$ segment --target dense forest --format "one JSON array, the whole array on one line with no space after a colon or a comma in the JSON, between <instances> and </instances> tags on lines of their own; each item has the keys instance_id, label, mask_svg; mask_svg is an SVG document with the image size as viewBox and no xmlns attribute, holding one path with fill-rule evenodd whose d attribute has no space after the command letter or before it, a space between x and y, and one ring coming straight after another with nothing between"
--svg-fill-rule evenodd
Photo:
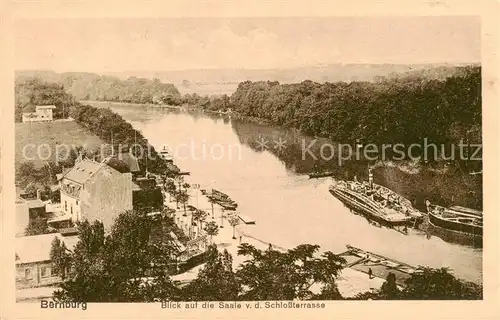
<instances>
[{"instance_id":1,"label":"dense forest","mask_svg":"<svg viewBox=\"0 0 500 320\"><path fill-rule=\"evenodd\" d=\"M15 83L15 122L21 122L23 112L34 112L37 105L54 105L57 107L53 111L54 119L59 119L68 115L68 111L70 106L75 104L75 100L72 95L66 92L65 88L62 84L50 83L43 81L38 78L23 79L25 80L18 79Z\"/></svg>"},{"instance_id":2,"label":"dense forest","mask_svg":"<svg viewBox=\"0 0 500 320\"><path fill-rule=\"evenodd\" d=\"M173 84L163 83L158 79L153 80L141 78L131 77L125 80L120 80L119 78L110 76L100 76L96 75L85 77L77 75L67 75L63 81L68 92L80 100L121 101L119 102L151 103L178 104L180 97L180 93Z\"/></svg>"},{"instance_id":3,"label":"dense forest","mask_svg":"<svg viewBox=\"0 0 500 320\"><path fill-rule=\"evenodd\" d=\"M322 84L307 81L297 84L289 84L281 85L277 82L246 82L240 83L236 92L228 99L221 98L209 107L230 108L243 115L267 119L279 125L295 127L308 134L330 138L334 141L345 143L353 143L357 140L368 143L384 144L402 144L421 143L425 137L430 142L447 144L452 143L458 144L460 139L481 142L481 71L479 67L463 69L463 74L450 77L443 81L414 76L407 78L386 79L375 82L328 83Z\"/></svg>"},{"instance_id":4,"label":"dense forest","mask_svg":"<svg viewBox=\"0 0 500 320\"><path fill-rule=\"evenodd\" d=\"M40 71L38 72L18 72L16 79L16 92L18 91L17 87L22 88L24 83L44 83L58 88L62 88L69 96L73 96L77 100L117 101L122 102L140 103L171 104L175 105L181 103L181 97L179 92L173 84L167 83L163 83L158 79L149 79L133 77L122 79L112 76L93 74L95 73L74 72L70 72L58 74L49 71L45 72ZM40 100L35 100L35 105Z\"/></svg>"}]
</instances>

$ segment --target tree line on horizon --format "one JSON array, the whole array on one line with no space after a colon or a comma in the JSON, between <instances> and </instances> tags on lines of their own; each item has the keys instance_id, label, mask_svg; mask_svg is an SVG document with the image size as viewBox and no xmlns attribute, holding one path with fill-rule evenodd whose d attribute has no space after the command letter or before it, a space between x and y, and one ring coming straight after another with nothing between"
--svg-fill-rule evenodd
<instances>
[{"instance_id":1,"label":"tree line on horizon","mask_svg":"<svg viewBox=\"0 0 500 320\"><path fill-rule=\"evenodd\" d=\"M297 128L308 135L325 137L342 143L359 141L363 143L374 143L378 145L401 143L407 145L414 143L422 144L425 138L430 143L450 145L458 145L460 141L472 143L481 143L482 106L481 101L481 67L460 67L460 72L443 80L431 79L419 76L397 77L386 79L380 79L376 82L326 83L322 84L309 81L293 84L281 84L272 81L242 82L230 97L221 97L206 106L211 109L231 109L242 115L267 119L274 124Z\"/></svg>"}]
</instances>

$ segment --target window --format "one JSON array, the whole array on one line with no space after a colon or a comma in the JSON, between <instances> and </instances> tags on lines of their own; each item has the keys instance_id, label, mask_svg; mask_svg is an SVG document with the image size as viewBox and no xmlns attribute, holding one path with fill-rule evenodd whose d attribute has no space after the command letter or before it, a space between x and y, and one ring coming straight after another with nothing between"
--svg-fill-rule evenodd
<instances>
[{"instance_id":1,"label":"window","mask_svg":"<svg viewBox=\"0 0 500 320\"><path fill-rule=\"evenodd\" d=\"M25 278L28 279L32 279L31 270L32 269L27 268L29 269L25 269Z\"/></svg>"},{"instance_id":2,"label":"window","mask_svg":"<svg viewBox=\"0 0 500 320\"><path fill-rule=\"evenodd\" d=\"M76 205L79 205L79 201L77 199L76 201Z\"/></svg>"},{"instance_id":3,"label":"window","mask_svg":"<svg viewBox=\"0 0 500 320\"><path fill-rule=\"evenodd\" d=\"M51 272L50 273L50 268L43 266L41 268L41 277L44 278L49 277Z\"/></svg>"},{"instance_id":4,"label":"window","mask_svg":"<svg viewBox=\"0 0 500 320\"><path fill-rule=\"evenodd\" d=\"M65 201L64 204L64 210L67 211L67 201Z\"/></svg>"},{"instance_id":5,"label":"window","mask_svg":"<svg viewBox=\"0 0 500 320\"><path fill-rule=\"evenodd\" d=\"M72 215L73 213L73 207L71 204L70 209Z\"/></svg>"},{"instance_id":6,"label":"window","mask_svg":"<svg viewBox=\"0 0 500 320\"><path fill-rule=\"evenodd\" d=\"M69 274L73 273L74 271L74 267L72 266L70 266L66 268L66 273Z\"/></svg>"}]
</instances>

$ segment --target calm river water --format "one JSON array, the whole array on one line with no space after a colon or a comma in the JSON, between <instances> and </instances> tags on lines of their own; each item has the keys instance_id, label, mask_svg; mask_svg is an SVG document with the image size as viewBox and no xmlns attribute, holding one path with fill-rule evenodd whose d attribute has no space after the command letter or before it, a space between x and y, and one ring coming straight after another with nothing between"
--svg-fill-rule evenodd
<instances>
[{"instance_id":1,"label":"calm river water","mask_svg":"<svg viewBox=\"0 0 500 320\"><path fill-rule=\"evenodd\" d=\"M256 220L256 224L244 226L244 231L256 237L283 247L291 247L305 243L321 245L321 250L329 250L335 253L345 251L347 244L382 254L413 265L423 265L433 267L449 267L458 277L475 282L482 282L482 249L447 242L436 236L427 236L417 231L404 235L393 230L374 226L361 216L354 214L328 192L329 178L319 179L310 179L305 175L297 172L311 171L311 161L301 161L301 154L298 150L299 140L307 138L294 131L202 113L196 114L161 108L112 104L111 109L121 115L143 134L158 149L164 144L174 151L175 162L181 168L192 173L186 180L191 183L198 183L207 188L213 187L226 193L239 204L238 211ZM287 141L283 149L275 148L279 138ZM263 150L258 141L267 141L268 150ZM352 173L347 166L343 174ZM385 180L398 181L381 176Z\"/></svg>"}]
</instances>

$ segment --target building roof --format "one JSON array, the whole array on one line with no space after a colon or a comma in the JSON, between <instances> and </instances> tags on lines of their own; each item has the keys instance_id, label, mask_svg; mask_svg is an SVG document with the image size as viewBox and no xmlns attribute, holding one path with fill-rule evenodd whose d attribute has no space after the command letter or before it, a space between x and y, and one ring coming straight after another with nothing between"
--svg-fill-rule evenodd
<instances>
[{"instance_id":1,"label":"building roof","mask_svg":"<svg viewBox=\"0 0 500 320\"><path fill-rule=\"evenodd\" d=\"M111 157L107 157L103 162L107 165L111 167L121 173L127 173L131 172L131 171L128 164L115 156L109 156Z\"/></svg>"},{"instance_id":2,"label":"building roof","mask_svg":"<svg viewBox=\"0 0 500 320\"><path fill-rule=\"evenodd\" d=\"M35 112L26 112L28 113L23 113L23 117L39 117L39 115Z\"/></svg>"},{"instance_id":3,"label":"building roof","mask_svg":"<svg viewBox=\"0 0 500 320\"><path fill-rule=\"evenodd\" d=\"M35 107L38 109L54 109L57 107L54 105L40 105Z\"/></svg>"},{"instance_id":4,"label":"building roof","mask_svg":"<svg viewBox=\"0 0 500 320\"><path fill-rule=\"evenodd\" d=\"M79 231L77 227L70 227L68 228L63 228L59 229L60 234L64 236L65 236L65 242L68 236L78 235Z\"/></svg>"},{"instance_id":5,"label":"building roof","mask_svg":"<svg viewBox=\"0 0 500 320\"><path fill-rule=\"evenodd\" d=\"M41 262L50 260L50 253L52 242L56 237L63 241L69 250L73 250L74 246L76 243L72 237L64 237L58 233L53 233L51 234L46 234L33 236L21 237L17 237L15 240L16 260L16 264L25 263Z\"/></svg>"},{"instance_id":6,"label":"building roof","mask_svg":"<svg viewBox=\"0 0 500 320\"><path fill-rule=\"evenodd\" d=\"M33 199L31 200L25 200L25 201L30 209L36 208L45 207L46 204L44 202L39 199Z\"/></svg>"},{"instance_id":7,"label":"building roof","mask_svg":"<svg viewBox=\"0 0 500 320\"><path fill-rule=\"evenodd\" d=\"M140 171L140 167L138 161L138 160L135 156L131 154L126 152L123 152L118 155L118 158L127 164L129 169L130 169L130 172L138 172Z\"/></svg>"},{"instance_id":8,"label":"building roof","mask_svg":"<svg viewBox=\"0 0 500 320\"><path fill-rule=\"evenodd\" d=\"M170 171L175 172L180 172L180 170L176 165L169 162L165 165L167 165L167 169Z\"/></svg>"},{"instance_id":9,"label":"building roof","mask_svg":"<svg viewBox=\"0 0 500 320\"><path fill-rule=\"evenodd\" d=\"M68 179L80 184L84 184L88 179L105 165L105 164L86 159L84 159L77 163L76 163L74 167L66 173L63 177L64 178Z\"/></svg>"}]
</instances>

